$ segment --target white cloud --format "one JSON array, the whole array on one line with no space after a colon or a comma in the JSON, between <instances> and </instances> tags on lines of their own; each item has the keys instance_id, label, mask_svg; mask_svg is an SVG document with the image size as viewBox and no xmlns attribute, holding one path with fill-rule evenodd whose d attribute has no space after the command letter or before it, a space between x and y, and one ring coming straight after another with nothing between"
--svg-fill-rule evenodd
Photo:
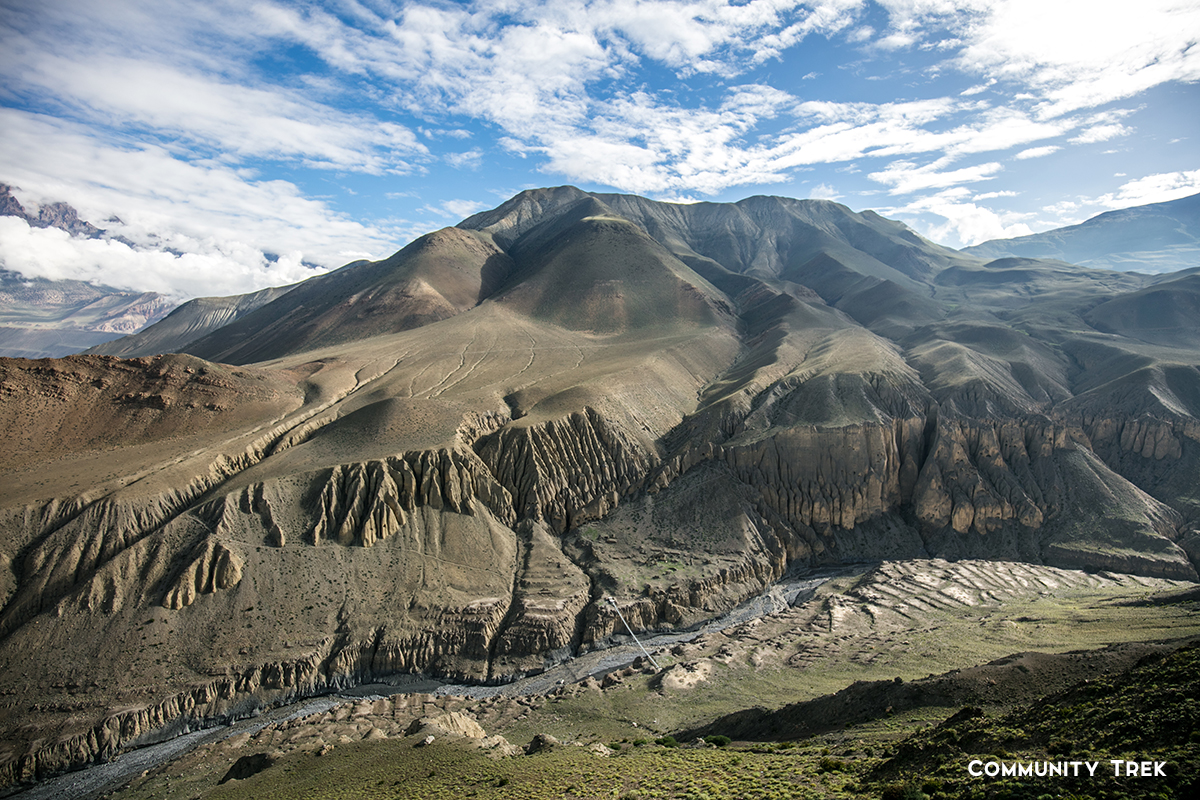
<instances>
[{"instance_id":1,"label":"white cloud","mask_svg":"<svg viewBox=\"0 0 1200 800\"><path fill-rule=\"evenodd\" d=\"M824 183L820 183L807 192L809 198L814 199L821 199L834 201L838 201L842 199L842 195L833 187Z\"/></svg>"},{"instance_id":2,"label":"white cloud","mask_svg":"<svg viewBox=\"0 0 1200 800\"><path fill-rule=\"evenodd\" d=\"M931 196L918 199L900 208L888 209L888 213L902 217L913 214L932 214L944 219L945 223L920 226L924 235L933 240L955 246L968 246L992 239L1013 237L1027 235L1033 232L1024 221L1029 215L1018 213L999 213L970 201L965 201L963 192L952 189ZM916 227L918 223L909 223Z\"/></svg>"},{"instance_id":3,"label":"white cloud","mask_svg":"<svg viewBox=\"0 0 1200 800\"><path fill-rule=\"evenodd\" d=\"M83 62L45 53L8 78L30 91L43 92L71 105L73 111L87 119L121 128L147 128L230 156L296 160L310 166L376 173L410 171L411 167L400 156L424 155L427 150L406 127L347 114L281 90L241 86L183 72L161 64L105 55Z\"/></svg>"},{"instance_id":4,"label":"white cloud","mask_svg":"<svg viewBox=\"0 0 1200 800\"><path fill-rule=\"evenodd\" d=\"M1193 81L1200 77L1200 56L1194 33L1200 29L1200 5L1179 0L1146 0L1135 5L1120 3L1097 4L1094 0L1003 0L985 3L961 3L970 13L957 17L953 26L966 40L959 62L970 71L1028 84L1039 99L1039 112L1045 119L1127 98L1154 86L1171 81ZM913 12L924 21L939 21L935 13ZM935 8L949 3L931 3Z\"/></svg>"},{"instance_id":5,"label":"white cloud","mask_svg":"<svg viewBox=\"0 0 1200 800\"><path fill-rule=\"evenodd\" d=\"M1127 135L1132 132L1128 127L1115 123L1111 123L1092 126L1079 135L1071 138L1070 142L1078 144L1094 143L1108 141L1119 136Z\"/></svg>"},{"instance_id":6,"label":"white cloud","mask_svg":"<svg viewBox=\"0 0 1200 800\"><path fill-rule=\"evenodd\" d=\"M9 30L0 33L0 59L9 91L49 97L74 118L119 131L151 131L193 148L199 147L225 158L265 158L299 162L309 166L375 173L411 171L404 157L423 156L429 151L406 126L340 110L314 99L313 87L292 88L253 81L243 75L233 81L219 75L234 63L186 63L187 55L170 40L188 37L173 24L211 22L210 13L179 8L172 11L170 0L150 20L144 19L151 9L135 0L105 6L67 1L40 9L41 17L24 21L28 28L20 37ZM64 11L78 15L72 24L87 27L88 37L73 36L71 47L60 47L58 37ZM224 26L214 26L210 31L240 40L247 32L235 32L227 26L238 19L247 26L253 20L238 8L223 8L229 17ZM132 17L149 29L139 29L136 37L116 29L115 17ZM202 52L220 51L223 37L219 34ZM158 34L167 41L154 42Z\"/></svg>"},{"instance_id":7,"label":"white cloud","mask_svg":"<svg viewBox=\"0 0 1200 800\"><path fill-rule=\"evenodd\" d=\"M186 266L168 253L132 251L116 242L60 242L39 230L26 234L6 229L6 236L20 236L21 245L7 243L8 269L35 270L34 274L76 269L69 277L106 282L136 287L129 274L145 282L139 286L181 295L238 293L297 280L301 260L332 268L362 257L381 257L395 250L398 242L390 233L362 225L331 211L323 202L303 197L295 185L282 181L256 181L229 165L189 163L156 146L116 148L73 124L12 109L0 109L0 127L5 130L7 147L0 151L0 174L38 203L68 199L84 217L147 248L177 250L200 260ZM272 264L265 260L265 253L292 254ZM44 245L48 252L40 261L34 251ZM95 272L102 265L111 270L107 278ZM128 271L118 269L121 258L128 258ZM114 216L123 221L119 224L103 222Z\"/></svg>"},{"instance_id":8,"label":"white cloud","mask_svg":"<svg viewBox=\"0 0 1200 800\"><path fill-rule=\"evenodd\" d=\"M441 207L454 216L464 218L472 214L487 208L487 204L478 201L457 199L443 202Z\"/></svg>"},{"instance_id":9,"label":"white cloud","mask_svg":"<svg viewBox=\"0 0 1200 800\"><path fill-rule=\"evenodd\" d=\"M1020 192L1006 190L977 194L972 197L972 200L976 202L984 200L1005 197L1012 197L1019 196Z\"/></svg>"},{"instance_id":10,"label":"white cloud","mask_svg":"<svg viewBox=\"0 0 1200 800\"><path fill-rule=\"evenodd\" d=\"M1062 149L1060 146L1048 145L1023 150L1017 153L1014 158L1020 160L1024 160L1043 157L1050 155Z\"/></svg>"},{"instance_id":11,"label":"white cloud","mask_svg":"<svg viewBox=\"0 0 1200 800\"><path fill-rule=\"evenodd\" d=\"M448 153L441 156L446 162L455 167L461 169L478 169L482 163L483 151L478 148L472 148L471 150L459 153Z\"/></svg>"},{"instance_id":12,"label":"white cloud","mask_svg":"<svg viewBox=\"0 0 1200 800\"><path fill-rule=\"evenodd\" d=\"M960 92L960 96L972 96L980 94L988 90L990 86L994 85L996 81L994 79L983 84L978 84L968 88Z\"/></svg>"},{"instance_id":13,"label":"white cloud","mask_svg":"<svg viewBox=\"0 0 1200 800\"><path fill-rule=\"evenodd\" d=\"M1200 170L1185 171L1153 174L1124 183L1117 192L1103 195L1094 201L1100 205L1115 209L1160 202L1177 199L1200 193Z\"/></svg>"},{"instance_id":14,"label":"white cloud","mask_svg":"<svg viewBox=\"0 0 1200 800\"><path fill-rule=\"evenodd\" d=\"M891 187L889 193L895 195L915 192L933 188L944 188L966 183L972 183L994 178L996 173L1004 169L1000 163L992 162L946 171L940 169L946 164L937 162L921 166L909 161L897 161L890 164L882 171L871 173L867 176L873 180Z\"/></svg>"},{"instance_id":15,"label":"white cloud","mask_svg":"<svg viewBox=\"0 0 1200 800\"><path fill-rule=\"evenodd\" d=\"M27 277L80 280L138 291L155 291L181 299L198 296L246 293L267 286L281 286L309 278L323 272L304 265L300 252L280 254L271 262L262 253L241 243L190 243L204 245L207 252L185 252L179 255L163 250L134 249L119 241L73 238L63 231L52 228L33 228L16 217L0 217L0 264ZM170 245L189 244L173 236Z\"/></svg>"}]
</instances>

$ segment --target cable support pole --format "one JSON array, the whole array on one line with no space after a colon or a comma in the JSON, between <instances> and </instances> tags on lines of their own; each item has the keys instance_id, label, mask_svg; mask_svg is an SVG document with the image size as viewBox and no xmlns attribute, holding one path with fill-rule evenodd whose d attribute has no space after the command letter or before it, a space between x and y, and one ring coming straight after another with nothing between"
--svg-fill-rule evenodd
<instances>
[{"instance_id":1,"label":"cable support pole","mask_svg":"<svg viewBox=\"0 0 1200 800\"><path fill-rule=\"evenodd\" d=\"M633 632L629 624L622 613L614 598L610 595L607 599L611 603L630 635L646 657L654 666L656 670L661 671L661 667L642 644L638 638Z\"/></svg>"}]
</instances>

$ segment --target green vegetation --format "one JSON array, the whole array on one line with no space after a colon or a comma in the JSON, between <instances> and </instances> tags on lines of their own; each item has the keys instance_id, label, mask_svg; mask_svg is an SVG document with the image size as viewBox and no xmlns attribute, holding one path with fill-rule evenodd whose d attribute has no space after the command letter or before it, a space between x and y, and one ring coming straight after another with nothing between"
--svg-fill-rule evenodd
<instances>
[{"instance_id":1,"label":"green vegetation","mask_svg":"<svg viewBox=\"0 0 1200 800\"><path fill-rule=\"evenodd\" d=\"M1070 796L1103 798L1150 797L1195 797L1200 795L1200 643L1192 643L1163 658L1151 658L1128 672L1083 683L1067 691L1001 715L992 716L977 708L964 708L935 727L904 740L892 758L873 770L867 784L886 793L915 788L932 798L1030 798ZM966 769L971 760L1008 762L1098 762L1095 776L972 777ZM1115 775L1112 760L1163 762L1164 777Z\"/></svg>"},{"instance_id":2,"label":"green vegetation","mask_svg":"<svg viewBox=\"0 0 1200 800\"><path fill-rule=\"evenodd\" d=\"M462 743L437 743L420 749L403 740L347 744L324 756L286 756L265 772L210 788L215 781L192 772L178 775L167 784L162 778L143 780L120 796L124 798L189 798L199 796L213 800L335 800L461 800L465 798L508 800L543 798L653 800L673 798L680 800L776 800L780 798L853 797L853 774L820 770L818 750L812 747L798 748L787 754L754 750L699 749L648 745L600 756L584 748L567 746L534 755L494 760Z\"/></svg>"}]
</instances>

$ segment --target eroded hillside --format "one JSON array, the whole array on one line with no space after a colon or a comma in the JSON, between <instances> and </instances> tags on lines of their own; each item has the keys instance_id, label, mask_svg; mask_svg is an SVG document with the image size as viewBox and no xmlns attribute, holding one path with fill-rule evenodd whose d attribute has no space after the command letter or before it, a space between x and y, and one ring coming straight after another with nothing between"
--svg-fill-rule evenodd
<instances>
[{"instance_id":1,"label":"eroded hillside","mask_svg":"<svg viewBox=\"0 0 1200 800\"><path fill-rule=\"evenodd\" d=\"M1165 327L1149 324L1161 303L1190 309L1192 283L1022 259L988 263L929 243L897 223L827 202L758 197L736 204L673 205L565 188L524 192L498 208L421 239L385 261L350 265L258 305L171 356L126 361L95 356L43 362L5 361L0 401L10 447L0 462L5 487L0 497L0 674L3 778L11 781L81 765L196 724L250 713L255 707L403 671L494 682L542 668L620 633L610 595L636 630L691 626L759 593L789 568L896 558L999 559L1194 581L1200 550L1200 379L1196 316L1176 312Z\"/></svg>"}]
</instances>

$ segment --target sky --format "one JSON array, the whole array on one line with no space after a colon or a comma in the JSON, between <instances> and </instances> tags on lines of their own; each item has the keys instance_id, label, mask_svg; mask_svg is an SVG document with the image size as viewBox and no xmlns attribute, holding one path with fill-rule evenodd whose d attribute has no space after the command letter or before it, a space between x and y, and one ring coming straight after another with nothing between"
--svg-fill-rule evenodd
<instances>
[{"instance_id":1,"label":"sky","mask_svg":"<svg viewBox=\"0 0 1200 800\"><path fill-rule=\"evenodd\" d=\"M1200 0L586 0L445 2L221 0L0 0L0 177L29 209L54 200L73 204L83 218L125 239L83 240L0 216L0 263L31 277L74 278L179 297L234 294L300 280L360 258L383 258L418 236L499 204L525 188L571 184L590 191L627 192L669 202L732 201L759 194L836 200L857 211L873 209L944 245L957 247L1074 224L1107 210L1200 193Z\"/></svg>"}]
</instances>

